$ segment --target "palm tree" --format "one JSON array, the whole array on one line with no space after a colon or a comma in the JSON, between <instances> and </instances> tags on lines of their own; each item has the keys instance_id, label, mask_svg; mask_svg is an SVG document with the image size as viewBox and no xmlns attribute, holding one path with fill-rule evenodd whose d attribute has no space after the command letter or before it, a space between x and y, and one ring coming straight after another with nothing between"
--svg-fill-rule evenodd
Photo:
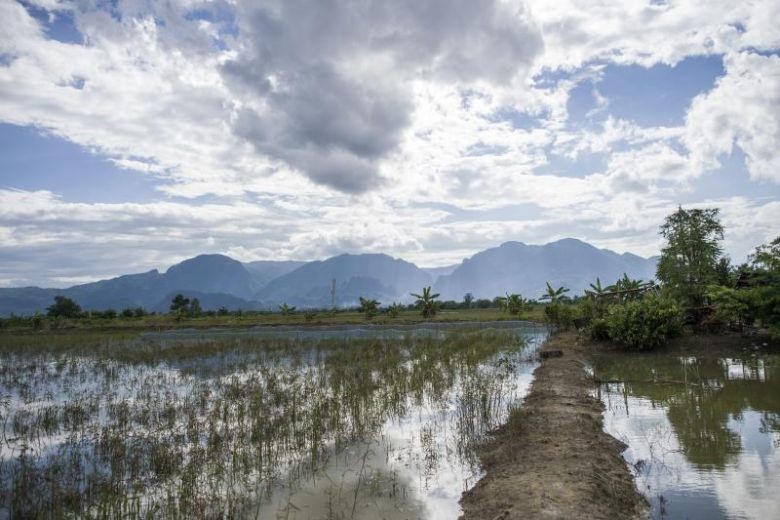
<instances>
[{"instance_id":1,"label":"palm tree","mask_svg":"<svg viewBox=\"0 0 780 520\"><path fill-rule=\"evenodd\" d=\"M542 295L540 299L544 300L549 299L551 304L555 304L559 302L563 298L565 293L570 290L562 286L556 289L553 288L549 282L546 282L547 290L546 294Z\"/></svg>"},{"instance_id":2,"label":"palm tree","mask_svg":"<svg viewBox=\"0 0 780 520\"><path fill-rule=\"evenodd\" d=\"M359 297L360 305L360 311L364 313L368 321L376 314L379 303L377 300Z\"/></svg>"},{"instance_id":3,"label":"palm tree","mask_svg":"<svg viewBox=\"0 0 780 520\"><path fill-rule=\"evenodd\" d=\"M421 311L422 316L425 318L429 318L434 317L441 303L435 299L439 297L439 293L432 294L431 287L428 286L423 288L422 294L411 293L411 295L417 299L415 304Z\"/></svg>"},{"instance_id":4,"label":"palm tree","mask_svg":"<svg viewBox=\"0 0 780 520\"><path fill-rule=\"evenodd\" d=\"M283 316L288 316L294 313L296 309L296 307L294 306L290 306L286 303L282 304L284 305L279 306L280 311Z\"/></svg>"}]
</instances>

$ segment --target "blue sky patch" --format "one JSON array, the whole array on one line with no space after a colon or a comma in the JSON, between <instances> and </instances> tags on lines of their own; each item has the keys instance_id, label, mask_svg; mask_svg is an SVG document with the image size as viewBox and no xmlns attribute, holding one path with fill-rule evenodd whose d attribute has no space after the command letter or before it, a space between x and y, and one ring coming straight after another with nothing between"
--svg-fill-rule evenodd
<instances>
[{"instance_id":1,"label":"blue sky patch","mask_svg":"<svg viewBox=\"0 0 780 520\"><path fill-rule=\"evenodd\" d=\"M74 17L72 12L63 10L61 11L50 11L22 2L21 3L34 18L41 24L49 38L64 43L81 44L84 40L83 36L77 28Z\"/></svg>"},{"instance_id":2,"label":"blue sky patch","mask_svg":"<svg viewBox=\"0 0 780 520\"><path fill-rule=\"evenodd\" d=\"M607 112L616 118L629 120L643 126L676 126L682 124L688 107L695 96L709 90L714 86L717 79L725 73L721 56L702 56L687 58L673 67L661 63L649 68L636 65L626 66L608 65L603 71L601 79L595 86L609 103Z\"/></svg>"},{"instance_id":3,"label":"blue sky patch","mask_svg":"<svg viewBox=\"0 0 780 520\"><path fill-rule=\"evenodd\" d=\"M153 187L158 182L152 177L138 172L119 168L108 160L91 153L82 147L55 136L46 135L34 127L21 127L9 124L0 124L0 148L3 152L0 156L0 187L27 190L47 190L61 195L67 199L76 202L146 202L162 197Z\"/></svg>"}]
</instances>

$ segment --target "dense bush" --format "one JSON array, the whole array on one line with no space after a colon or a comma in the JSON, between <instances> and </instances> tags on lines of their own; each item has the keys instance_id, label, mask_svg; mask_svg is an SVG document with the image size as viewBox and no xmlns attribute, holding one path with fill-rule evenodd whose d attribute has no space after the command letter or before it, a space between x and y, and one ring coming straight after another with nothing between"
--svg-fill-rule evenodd
<instances>
[{"instance_id":1,"label":"dense bush","mask_svg":"<svg viewBox=\"0 0 780 520\"><path fill-rule=\"evenodd\" d=\"M56 295L54 301L54 302L51 306L47 307L47 312L50 317L59 317L74 318L78 317L81 312L81 307L73 300L61 295Z\"/></svg>"},{"instance_id":2,"label":"dense bush","mask_svg":"<svg viewBox=\"0 0 780 520\"><path fill-rule=\"evenodd\" d=\"M576 302L576 313L579 317L592 319L601 318L605 315L611 302L604 299L598 299L590 297L583 298L579 298Z\"/></svg>"},{"instance_id":3,"label":"dense bush","mask_svg":"<svg viewBox=\"0 0 780 520\"><path fill-rule=\"evenodd\" d=\"M740 329L744 326L751 326L755 320L756 306L755 302L756 298L755 291L747 290L740 290L728 287L713 285L708 287L707 294L708 299L716 308L714 319L718 320L734 328Z\"/></svg>"},{"instance_id":4,"label":"dense bush","mask_svg":"<svg viewBox=\"0 0 780 520\"><path fill-rule=\"evenodd\" d=\"M668 338L680 334L682 325L682 311L678 304L673 300L657 297L648 297L642 300L628 302L624 305L611 307L606 319L607 329L610 340L623 344L626 348L639 350L655 348L665 343Z\"/></svg>"},{"instance_id":5,"label":"dense bush","mask_svg":"<svg viewBox=\"0 0 780 520\"><path fill-rule=\"evenodd\" d=\"M586 332L591 339L598 341L604 341L610 339L609 334L609 326L607 320L604 318L595 318L587 325Z\"/></svg>"},{"instance_id":6,"label":"dense bush","mask_svg":"<svg viewBox=\"0 0 780 520\"><path fill-rule=\"evenodd\" d=\"M552 303L545 306L544 311L546 322L561 329L569 329L572 325L574 317L574 314L572 306L564 303Z\"/></svg>"}]
</instances>

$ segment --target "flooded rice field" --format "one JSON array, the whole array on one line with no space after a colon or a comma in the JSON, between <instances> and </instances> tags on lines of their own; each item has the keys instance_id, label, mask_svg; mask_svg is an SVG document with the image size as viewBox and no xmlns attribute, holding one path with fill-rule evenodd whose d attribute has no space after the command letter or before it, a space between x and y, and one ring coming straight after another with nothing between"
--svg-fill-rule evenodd
<instances>
[{"instance_id":1,"label":"flooded rice field","mask_svg":"<svg viewBox=\"0 0 780 520\"><path fill-rule=\"evenodd\" d=\"M433 328L368 328L214 332L190 331L125 338L68 335L2 339L0 363L0 517L14 518L80 516L99 518L117 517L344 518L456 518L460 495L482 476L474 449L486 432L505 421L511 409L518 405L530 385L534 351L547 335L544 328L518 322L488 326L441 326Z\"/></svg>"},{"instance_id":2,"label":"flooded rice field","mask_svg":"<svg viewBox=\"0 0 780 520\"><path fill-rule=\"evenodd\" d=\"M633 468L639 489L651 502L653 518L715 519L780 518L780 356L775 354L746 354L741 357L641 355L602 354L593 360L595 377L601 381L600 396L606 406L605 430L630 446L624 455Z\"/></svg>"}]
</instances>

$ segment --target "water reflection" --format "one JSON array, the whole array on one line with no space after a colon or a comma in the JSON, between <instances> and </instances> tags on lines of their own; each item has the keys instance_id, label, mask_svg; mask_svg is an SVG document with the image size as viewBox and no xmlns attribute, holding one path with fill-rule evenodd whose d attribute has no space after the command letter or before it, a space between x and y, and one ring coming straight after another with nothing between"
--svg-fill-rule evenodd
<instances>
[{"instance_id":1,"label":"water reflection","mask_svg":"<svg viewBox=\"0 0 780 520\"><path fill-rule=\"evenodd\" d=\"M131 517L378 518L457 518L459 498L481 475L473 447L488 430L501 424L531 384L531 353L546 335L544 329L515 324L514 328L382 331L341 336L333 332L273 335L231 334L156 335L125 343L110 341L88 348L66 343L5 352L0 361L0 508L0 517L80 516Z\"/></svg>"},{"instance_id":2,"label":"water reflection","mask_svg":"<svg viewBox=\"0 0 780 520\"><path fill-rule=\"evenodd\" d=\"M603 382L598 390L606 406L605 423L608 432L630 445L624 455L636 472L639 486L651 502L653 517L687 518L776 518L780 507L780 406L780 357L773 355L747 356L743 358L721 358L708 356L684 357L665 355L600 355L594 358L594 375Z\"/></svg>"}]
</instances>

